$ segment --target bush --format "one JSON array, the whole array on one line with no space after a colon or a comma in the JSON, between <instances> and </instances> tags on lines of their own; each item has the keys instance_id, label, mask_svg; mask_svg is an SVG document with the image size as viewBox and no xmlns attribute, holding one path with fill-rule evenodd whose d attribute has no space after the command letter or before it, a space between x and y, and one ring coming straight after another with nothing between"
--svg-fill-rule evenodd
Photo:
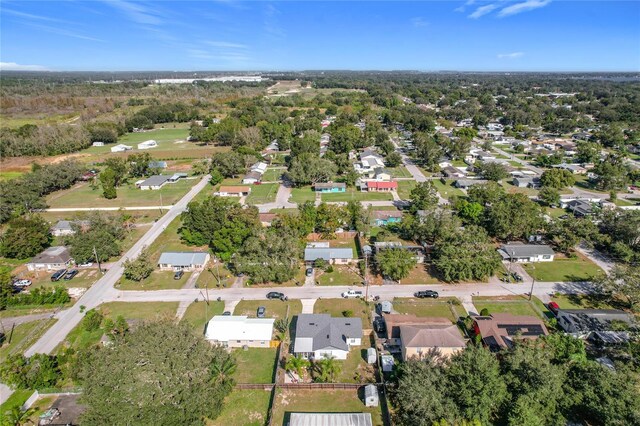
<instances>
[{"instance_id":1,"label":"bush","mask_svg":"<svg viewBox=\"0 0 640 426\"><path fill-rule=\"evenodd\" d=\"M84 330L90 332L99 329L105 317L99 312L94 309L90 309L85 315L82 321L82 326Z\"/></svg>"},{"instance_id":2,"label":"bush","mask_svg":"<svg viewBox=\"0 0 640 426\"><path fill-rule=\"evenodd\" d=\"M348 318L353 317L354 314L352 310L346 310L341 312L343 316Z\"/></svg>"},{"instance_id":3,"label":"bush","mask_svg":"<svg viewBox=\"0 0 640 426\"><path fill-rule=\"evenodd\" d=\"M489 310L487 308L483 308L480 312L480 315L483 316L489 316L490 314Z\"/></svg>"},{"instance_id":4,"label":"bush","mask_svg":"<svg viewBox=\"0 0 640 426\"><path fill-rule=\"evenodd\" d=\"M330 273L334 272L334 269L332 265L329 265L326 269L327 274L328 273Z\"/></svg>"}]
</instances>

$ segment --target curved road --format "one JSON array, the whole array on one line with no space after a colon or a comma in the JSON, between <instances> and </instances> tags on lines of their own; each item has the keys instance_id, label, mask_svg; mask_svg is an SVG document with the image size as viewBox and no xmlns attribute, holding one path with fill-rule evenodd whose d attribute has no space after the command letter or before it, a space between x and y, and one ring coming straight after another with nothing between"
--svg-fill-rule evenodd
<instances>
[{"instance_id":1,"label":"curved road","mask_svg":"<svg viewBox=\"0 0 640 426\"><path fill-rule=\"evenodd\" d=\"M36 343L25 352L26 357L38 353L51 353L65 338L72 329L80 322L84 315L80 310L80 306L84 306L86 311L106 302L115 300L118 293L113 286L122 277L124 260L136 258L142 249L154 242L157 238L176 217L186 210L187 205L208 183L211 176L207 175L197 184L161 218L124 255L121 259L117 262L95 283L91 286L73 306L55 315L58 320Z\"/></svg>"}]
</instances>

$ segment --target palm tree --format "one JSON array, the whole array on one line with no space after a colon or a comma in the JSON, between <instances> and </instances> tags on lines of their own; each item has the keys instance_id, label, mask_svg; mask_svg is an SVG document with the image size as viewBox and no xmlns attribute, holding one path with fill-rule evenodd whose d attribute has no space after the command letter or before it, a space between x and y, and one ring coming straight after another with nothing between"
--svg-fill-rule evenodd
<instances>
[{"instance_id":1,"label":"palm tree","mask_svg":"<svg viewBox=\"0 0 640 426\"><path fill-rule=\"evenodd\" d=\"M233 375L236 371L237 365L232 357L226 357L222 362L218 361L211 364L211 371L212 377L215 381L219 383L225 388L230 390L233 386L234 382Z\"/></svg>"},{"instance_id":2,"label":"palm tree","mask_svg":"<svg viewBox=\"0 0 640 426\"><path fill-rule=\"evenodd\" d=\"M335 381L336 376L340 373L341 367L339 363L337 363L334 357L329 356L315 362L316 370L318 374L316 378L318 382L324 383L331 382Z\"/></svg>"},{"instance_id":3,"label":"palm tree","mask_svg":"<svg viewBox=\"0 0 640 426\"><path fill-rule=\"evenodd\" d=\"M287 359L285 365L285 369L289 371L295 371L300 378L303 374L304 370L310 366L310 362L306 359L302 357L298 356L292 356Z\"/></svg>"},{"instance_id":4,"label":"palm tree","mask_svg":"<svg viewBox=\"0 0 640 426\"><path fill-rule=\"evenodd\" d=\"M10 410L5 412L4 416L6 424L3 421L3 425L17 426L21 426L32 422L28 419L36 411L32 408L24 410L19 406L14 406Z\"/></svg>"}]
</instances>

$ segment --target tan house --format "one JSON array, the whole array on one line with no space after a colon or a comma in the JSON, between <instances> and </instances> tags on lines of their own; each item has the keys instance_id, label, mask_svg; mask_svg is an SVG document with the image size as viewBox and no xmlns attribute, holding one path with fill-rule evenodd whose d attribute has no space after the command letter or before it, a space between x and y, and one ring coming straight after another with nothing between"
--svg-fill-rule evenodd
<instances>
[{"instance_id":1,"label":"tan house","mask_svg":"<svg viewBox=\"0 0 640 426\"><path fill-rule=\"evenodd\" d=\"M542 320L533 316L518 316L506 313L497 313L489 316L476 316L474 319L474 330L476 334L480 335L485 346L494 352L504 348L509 348L513 346L516 339L535 339L549 334Z\"/></svg>"},{"instance_id":2,"label":"tan house","mask_svg":"<svg viewBox=\"0 0 640 426\"><path fill-rule=\"evenodd\" d=\"M440 356L448 357L466 348L466 343L457 326L453 325L449 319L442 317L418 317L414 315L390 314L384 316L387 333L387 344L392 347L399 347L401 353L404 360L414 357L420 358L431 353L436 353Z\"/></svg>"}]
</instances>

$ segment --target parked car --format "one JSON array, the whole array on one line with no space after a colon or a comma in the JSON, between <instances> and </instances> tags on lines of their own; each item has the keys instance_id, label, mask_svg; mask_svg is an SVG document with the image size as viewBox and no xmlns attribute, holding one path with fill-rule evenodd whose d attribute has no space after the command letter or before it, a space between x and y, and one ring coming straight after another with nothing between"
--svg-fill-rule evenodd
<instances>
[{"instance_id":1,"label":"parked car","mask_svg":"<svg viewBox=\"0 0 640 426\"><path fill-rule=\"evenodd\" d=\"M513 279L517 282L521 282L523 281L523 277L520 274L516 273L512 273L512 275Z\"/></svg>"},{"instance_id":2,"label":"parked car","mask_svg":"<svg viewBox=\"0 0 640 426\"><path fill-rule=\"evenodd\" d=\"M229 311L224 311L222 315L223 316L231 316L231 312Z\"/></svg>"},{"instance_id":3,"label":"parked car","mask_svg":"<svg viewBox=\"0 0 640 426\"><path fill-rule=\"evenodd\" d=\"M440 294L436 291L430 290L426 290L424 291L419 291L415 293L414 292L414 297L419 298L438 298Z\"/></svg>"},{"instance_id":4,"label":"parked car","mask_svg":"<svg viewBox=\"0 0 640 426\"><path fill-rule=\"evenodd\" d=\"M305 274L307 277L311 277L313 274L313 268L307 268Z\"/></svg>"},{"instance_id":5,"label":"parked car","mask_svg":"<svg viewBox=\"0 0 640 426\"><path fill-rule=\"evenodd\" d=\"M184 271L182 270L178 270L180 271L176 271L174 275L174 280L180 280L184 274Z\"/></svg>"},{"instance_id":6,"label":"parked car","mask_svg":"<svg viewBox=\"0 0 640 426\"><path fill-rule=\"evenodd\" d=\"M13 286L21 288L30 286L32 283L32 281L27 279L18 279L13 282Z\"/></svg>"},{"instance_id":7,"label":"parked car","mask_svg":"<svg viewBox=\"0 0 640 426\"><path fill-rule=\"evenodd\" d=\"M266 309L264 306L259 306L257 310L257 317L259 318L263 318L265 317Z\"/></svg>"},{"instance_id":8,"label":"parked car","mask_svg":"<svg viewBox=\"0 0 640 426\"><path fill-rule=\"evenodd\" d=\"M283 301L288 299L283 293L277 292L268 292L266 296L267 299L278 299L283 300Z\"/></svg>"},{"instance_id":9,"label":"parked car","mask_svg":"<svg viewBox=\"0 0 640 426\"><path fill-rule=\"evenodd\" d=\"M376 332L380 332L381 333L386 331L386 324L383 318L381 317L377 317L373 322L373 327Z\"/></svg>"},{"instance_id":10,"label":"parked car","mask_svg":"<svg viewBox=\"0 0 640 426\"><path fill-rule=\"evenodd\" d=\"M88 262L86 263L85 263L77 265L77 266L82 267L89 267L93 266L93 263L92 262Z\"/></svg>"},{"instance_id":11,"label":"parked car","mask_svg":"<svg viewBox=\"0 0 640 426\"><path fill-rule=\"evenodd\" d=\"M79 271L76 269L72 269L65 274L64 279L64 280L68 281L72 279L77 275Z\"/></svg>"},{"instance_id":12,"label":"parked car","mask_svg":"<svg viewBox=\"0 0 640 426\"><path fill-rule=\"evenodd\" d=\"M61 269L57 271L51 276L51 281L56 282L63 278L67 272L67 269Z\"/></svg>"},{"instance_id":13,"label":"parked car","mask_svg":"<svg viewBox=\"0 0 640 426\"><path fill-rule=\"evenodd\" d=\"M560 308L558 304L556 302L552 301L553 302L549 302L547 306L548 306L549 310L555 315L557 315Z\"/></svg>"},{"instance_id":14,"label":"parked car","mask_svg":"<svg viewBox=\"0 0 640 426\"><path fill-rule=\"evenodd\" d=\"M363 296L363 292L361 291L353 290L349 290L347 291L342 293L341 296L344 298L362 298Z\"/></svg>"}]
</instances>

